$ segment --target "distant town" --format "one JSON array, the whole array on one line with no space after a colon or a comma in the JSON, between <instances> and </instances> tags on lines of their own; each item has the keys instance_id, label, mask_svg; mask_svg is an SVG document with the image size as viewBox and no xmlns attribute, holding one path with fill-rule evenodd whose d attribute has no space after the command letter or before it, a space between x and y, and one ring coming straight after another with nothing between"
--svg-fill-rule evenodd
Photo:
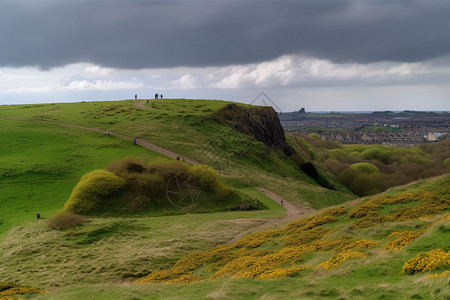
<instances>
[{"instance_id":1,"label":"distant town","mask_svg":"<svg viewBox=\"0 0 450 300\"><path fill-rule=\"evenodd\" d=\"M300 111L284 113L279 113L279 117L284 130L293 133L301 133L308 134L315 133L319 135L322 139L335 141L346 144L379 144L409 146L427 142L435 142L450 136L450 113L446 112L424 112L412 111L394 112L390 111L366 113L342 113L338 112L320 113L307 113L303 107Z\"/></svg>"}]
</instances>

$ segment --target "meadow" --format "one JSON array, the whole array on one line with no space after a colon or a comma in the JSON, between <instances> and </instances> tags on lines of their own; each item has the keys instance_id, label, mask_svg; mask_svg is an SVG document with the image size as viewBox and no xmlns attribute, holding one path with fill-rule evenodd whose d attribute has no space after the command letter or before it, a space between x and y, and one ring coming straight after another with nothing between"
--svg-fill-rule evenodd
<instances>
[{"instance_id":1,"label":"meadow","mask_svg":"<svg viewBox=\"0 0 450 300\"><path fill-rule=\"evenodd\" d=\"M214 122L209 116L228 102L222 101L170 99L162 101L151 100L147 108L144 101L90 102L83 103L7 106L0 106L0 118L2 145L0 149L0 282L8 282L12 286L42 289L44 293L0 295L26 299L308 299L445 299L450 297L448 276L426 277L431 274L444 274L449 265L439 265L430 272L413 275L401 274L405 264L424 252L442 249L444 257L449 249L448 227L449 175L423 180L389 190L374 197L357 199L330 171L319 165L319 171L337 186L335 190L324 188L299 169L293 161L247 136ZM110 163L132 157L150 163L164 164L174 160L138 145L123 136L145 139L216 169L221 180L241 197L254 199L263 205L262 209L244 211L212 208L197 212L165 208L118 214L92 214L84 217L80 224L63 228L51 227L49 222L63 207L83 175L107 167ZM296 206L316 210L318 214L286 224L275 223L269 230L248 235L230 246L229 241L243 232L250 232L262 224L285 216L286 210L257 189L263 187L278 194ZM307 158L316 155L313 141L287 136L288 143ZM162 280L151 280L189 261L193 256L195 264L188 272ZM270 258L297 252L299 261L285 261L271 270ZM265 272L238 273L247 269L238 265L244 261L247 267L254 266L258 260L267 262ZM421 200L433 202L434 211L422 210ZM417 200L372 200L377 197L381 199L411 199L405 193L418 193ZM241 261L221 260L239 251ZM64 126L58 123L100 129L96 131ZM41 212L42 220L35 220L37 211ZM105 135L107 130L121 135ZM211 253L216 253L212 260L206 260ZM308 248L293 249L301 244Z\"/></svg>"}]
</instances>

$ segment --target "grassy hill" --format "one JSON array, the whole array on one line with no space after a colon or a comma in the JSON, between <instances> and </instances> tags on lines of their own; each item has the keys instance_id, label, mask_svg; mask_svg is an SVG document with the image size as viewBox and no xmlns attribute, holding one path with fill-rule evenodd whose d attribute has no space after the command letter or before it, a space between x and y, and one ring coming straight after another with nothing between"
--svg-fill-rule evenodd
<instances>
[{"instance_id":1,"label":"grassy hill","mask_svg":"<svg viewBox=\"0 0 450 300\"><path fill-rule=\"evenodd\" d=\"M448 290L448 276L428 278L426 274L442 274L449 266L438 266L430 272L413 275L401 274L404 264L422 252L443 249L433 254L442 256L448 250L448 208L450 180L449 175L390 190L374 199L356 199L333 175L314 161L314 154L308 145L292 136L285 136L289 145L300 156L295 159L215 120L210 116L230 103L222 101L192 100L151 100L148 108L143 101L129 101L7 106L0 106L0 137L3 142L0 152L0 266L0 287L34 287L40 293L19 297L38 299L275 299L369 299L429 299L450 297ZM198 162L213 166L227 186L240 195L251 198L263 204L265 209L249 211L211 210L207 213L178 213L168 209L117 215L91 215L79 226L56 230L49 226L48 219L61 209L82 176L97 169L103 169L111 162L131 157L154 163L164 163L172 159L133 143L131 137L146 139ZM345 207L319 211L316 215L249 236L231 245L226 244L239 234L256 228L266 220L283 217L287 211L255 188L263 187L280 195L296 206L321 209L346 203ZM314 164L316 172L334 184L334 189L324 188L298 164L298 160ZM404 236L412 241L398 250L385 249L389 243L395 243ZM101 131L64 126L60 123L97 129ZM43 218L37 222L35 215L38 210ZM258 264L264 263L263 270L257 271ZM153 283L135 284L136 280ZM354 214L353 209L367 213ZM106 135L107 130L118 134Z\"/></svg>"},{"instance_id":2,"label":"grassy hill","mask_svg":"<svg viewBox=\"0 0 450 300\"><path fill-rule=\"evenodd\" d=\"M3 143L0 160L1 194L0 209L5 212L0 218L0 240L7 229L33 217L40 209L43 217L48 217L62 207L64 202L68 199L73 188L82 175L94 170L104 168L109 162L129 157L137 157L149 161L165 158L158 153L132 145L131 137L147 139L160 146L165 147L186 157L194 158L199 162L216 168L227 184L237 188L265 186L299 205L307 205L317 208L344 202L355 197L342 186L337 185L340 191L325 189L299 169L293 161L282 155L268 151L265 145L244 134L237 134L234 130L216 122L210 117L211 113L225 106L228 102L222 101L176 99L172 100L152 100L147 108L135 106L146 101L122 101L0 106L1 139ZM61 126L61 123L103 130L103 132ZM105 137L107 130L129 136L129 140L116 136ZM327 173L328 178L333 178L333 174Z\"/></svg>"}]
</instances>

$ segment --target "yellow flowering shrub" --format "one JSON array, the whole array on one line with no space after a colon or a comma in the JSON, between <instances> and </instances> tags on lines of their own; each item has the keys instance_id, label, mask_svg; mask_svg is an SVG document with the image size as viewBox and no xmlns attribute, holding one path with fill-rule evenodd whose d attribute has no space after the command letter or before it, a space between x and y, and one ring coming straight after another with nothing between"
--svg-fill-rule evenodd
<instances>
[{"instance_id":1,"label":"yellow flowering shrub","mask_svg":"<svg viewBox=\"0 0 450 300\"><path fill-rule=\"evenodd\" d=\"M425 216L431 215L450 208L450 200L441 198L428 191L416 191L418 192L410 193L406 192L391 196L382 196L374 198L359 205L354 208L348 213L347 217L352 218L361 218L353 223L352 227L357 228L365 228L379 225L385 222L398 222L416 219ZM390 205L411 202L413 201L420 203L414 207L406 207L401 209L392 215L385 216L378 213L378 211L381 205Z\"/></svg>"},{"instance_id":2,"label":"yellow flowering shrub","mask_svg":"<svg viewBox=\"0 0 450 300\"><path fill-rule=\"evenodd\" d=\"M352 226L356 228L365 228L379 225L389 220L389 218L378 213L374 212L369 212L366 216L362 218L355 221Z\"/></svg>"},{"instance_id":3,"label":"yellow flowering shrub","mask_svg":"<svg viewBox=\"0 0 450 300\"><path fill-rule=\"evenodd\" d=\"M311 217L292 222L282 229L268 230L251 234L231 245L221 245L206 251L193 253L180 260L169 269L154 272L143 278L139 279L137 283L154 282L165 282L169 283L192 282L208 278L213 279L225 277L271 279L294 276L301 270L311 269L311 266L302 265L304 254L331 251L333 256L328 261L318 262L316 268L330 270L336 267L344 261L351 258L361 258L366 256L365 251L378 245L378 241L364 240L357 240L347 237L332 239L328 238L335 229L322 226L335 222L337 217L346 213L346 209L340 207L324 211ZM381 224L388 221L395 221L395 215L383 215L377 211L380 206L415 201L420 203L414 209L420 208L430 201L437 205L430 205L434 210L447 203L430 193L419 192L415 193L403 193L395 196L374 198L367 203L360 204L359 209L350 211L347 217L356 218L353 227L362 228ZM406 231L392 233L388 237L389 241L384 249L398 249L408 244L422 233ZM410 260L409 265L415 265ZM419 211L418 215L424 213Z\"/></svg>"},{"instance_id":4,"label":"yellow flowering shrub","mask_svg":"<svg viewBox=\"0 0 450 300\"><path fill-rule=\"evenodd\" d=\"M12 283L4 282L0 282L0 299L14 299L16 298L10 296L32 294L45 293L45 290L37 288L29 287L18 286Z\"/></svg>"},{"instance_id":5,"label":"yellow flowering shrub","mask_svg":"<svg viewBox=\"0 0 450 300\"><path fill-rule=\"evenodd\" d=\"M337 216L344 214L346 210L342 207L328 209L312 217L307 218L292 222L287 226L286 231L289 232L295 231L300 229L302 230L307 229L311 229L318 226L334 222Z\"/></svg>"},{"instance_id":6,"label":"yellow flowering shrub","mask_svg":"<svg viewBox=\"0 0 450 300\"><path fill-rule=\"evenodd\" d=\"M430 271L436 268L441 267L449 267L450 263L450 253L442 249L438 249L425 252L420 252L416 257L411 259L405 263L403 267L402 274L413 274Z\"/></svg>"},{"instance_id":7,"label":"yellow flowering shrub","mask_svg":"<svg viewBox=\"0 0 450 300\"><path fill-rule=\"evenodd\" d=\"M396 238L396 239L387 243L384 249L387 250L399 250L403 247L409 244L424 233L424 231L419 232L411 231L397 231L392 233L387 237L390 238Z\"/></svg>"},{"instance_id":8,"label":"yellow flowering shrub","mask_svg":"<svg viewBox=\"0 0 450 300\"><path fill-rule=\"evenodd\" d=\"M280 278L292 277L296 275L299 271L311 269L311 267L306 266L302 266L300 267L293 267L285 269L273 269L265 272L257 276L256 278L268 280Z\"/></svg>"},{"instance_id":9,"label":"yellow flowering shrub","mask_svg":"<svg viewBox=\"0 0 450 300\"><path fill-rule=\"evenodd\" d=\"M327 229L319 227L318 227L308 230L300 230L296 231L289 235L287 235L283 239L286 245L303 245L314 240L317 240L321 238L331 231Z\"/></svg>"},{"instance_id":10,"label":"yellow flowering shrub","mask_svg":"<svg viewBox=\"0 0 450 300\"><path fill-rule=\"evenodd\" d=\"M274 269L276 267L287 263L292 264L297 263L302 261L302 254L306 252L304 247L286 247L280 250L271 250L266 253L259 251L248 252L247 255L242 255L229 262L221 269L211 276L211 279L213 279L225 276L231 276L235 278L255 278L262 274Z\"/></svg>"},{"instance_id":11,"label":"yellow flowering shrub","mask_svg":"<svg viewBox=\"0 0 450 300\"><path fill-rule=\"evenodd\" d=\"M344 261L350 258L363 257L365 257L365 253L360 252L351 250L350 251L342 252L332 257L327 261L321 263L315 268L317 269L322 268L329 271L330 270L334 268Z\"/></svg>"},{"instance_id":12,"label":"yellow flowering shrub","mask_svg":"<svg viewBox=\"0 0 450 300\"><path fill-rule=\"evenodd\" d=\"M426 275L426 277L436 278L437 277L443 277L450 276L450 270L446 270L448 271L445 271L440 274L437 273Z\"/></svg>"},{"instance_id":13,"label":"yellow flowering shrub","mask_svg":"<svg viewBox=\"0 0 450 300\"><path fill-rule=\"evenodd\" d=\"M376 204L371 201L367 201L369 202L365 202L355 207L348 213L347 217L350 218L360 218L366 216L369 212L373 212L378 211L379 207L380 206Z\"/></svg>"},{"instance_id":14,"label":"yellow flowering shrub","mask_svg":"<svg viewBox=\"0 0 450 300\"><path fill-rule=\"evenodd\" d=\"M390 196L385 196L377 197L371 200L375 203L382 205L388 205L400 203L405 203L413 201L421 201L436 197L435 195L428 191L417 191L412 193L408 192L400 193L396 195Z\"/></svg>"},{"instance_id":15,"label":"yellow flowering shrub","mask_svg":"<svg viewBox=\"0 0 450 300\"><path fill-rule=\"evenodd\" d=\"M238 241L232 246L237 247L242 247L255 248L260 246L265 242L267 241L267 238L271 236L272 232L272 231L268 230L266 231L265 231L254 233Z\"/></svg>"},{"instance_id":16,"label":"yellow flowering shrub","mask_svg":"<svg viewBox=\"0 0 450 300\"><path fill-rule=\"evenodd\" d=\"M343 251L343 252L355 249L362 249L375 247L378 243L378 242L367 240L358 240L356 241L351 243L345 246L340 250Z\"/></svg>"}]
</instances>

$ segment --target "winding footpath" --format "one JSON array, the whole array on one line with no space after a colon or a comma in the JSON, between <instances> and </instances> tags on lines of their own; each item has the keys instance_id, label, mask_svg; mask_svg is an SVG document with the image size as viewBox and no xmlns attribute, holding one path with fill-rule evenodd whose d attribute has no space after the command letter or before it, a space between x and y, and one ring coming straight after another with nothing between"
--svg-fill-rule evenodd
<instances>
[{"instance_id":1,"label":"winding footpath","mask_svg":"<svg viewBox=\"0 0 450 300\"><path fill-rule=\"evenodd\" d=\"M310 215L316 211L310 208L301 208L292 204L273 192L261 187L256 189L280 205L282 203L287 212L285 216L280 218L250 219L258 224L249 229L239 233L231 239L228 243L231 244L237 241L247 234L267 229L270 229L277 225L281 225L294 220L300 218ZM184 157L186 162L193 164L198 164L194 159L188 158L172 151L154 144L148 140L139 138L135 140L137 144L143 147L154 151L175 159L178 157ZM30 122L36 122L55 125L73 128L106 134L105 130L98 128L94 128L58 122L35 120L30 120L18 118L7 118L3 117L3 119L11 119ZM109 131L110 136L115 136L132 141L132 137L120 133ZM140 108L147 109L152 109L141 103L136 103L135 105ZM237 218L233 221L239 221Z\"/></svg>"},{"instance_id":2,"label":"winding footpath","mask_svg":"<svg viewBox=\"0 0 450 300\"><path fill-rule=\"evenodd\" d=\"M282 225L300 218L306 217L316 212L316 210L309 208L300 208L287 201L283 198L273 192L261 187L256 188L266 196L274 201L279 204L283 203L283 207L285 208L287 213L284 217L278 218L252 219L257 225L253 226L249 229L239 233L231 239L228 243L230 245L236 242L245 236L252 233L264 230L273 229L275 226Z\"/></svg>"}]
</instances>

